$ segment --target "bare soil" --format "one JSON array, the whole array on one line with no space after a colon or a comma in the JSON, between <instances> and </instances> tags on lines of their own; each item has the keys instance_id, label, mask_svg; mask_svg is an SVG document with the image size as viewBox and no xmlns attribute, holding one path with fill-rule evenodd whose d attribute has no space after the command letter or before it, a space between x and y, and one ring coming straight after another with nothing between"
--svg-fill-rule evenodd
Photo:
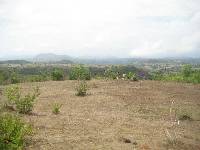
<instances>
[{"instance_id":1,"label":"bare soil","mask_svg":"<svg viewBox=\"0 0 200 150\"><path fill-rule=\"evenodd\" d=\"M24 115L25 120L34 125L35 132L29 141L26 147L27 150L97 150L131 150L135 149L142 150L160 150L165 149L196 150L200 149L200 84L195 85L183 83L164 82L156 81L142 81L136 82L113 80L96 80L88 81L89 88L87 96L81 97L75 95L75 86L78 81L70 81L53 81L37 83L28 83L20 84L24 91L28 90L32 87L38 85L41 90L41 94L36 102L34 110L31 115ZM54 103L63 104L61 108L60 114L56 115L52 113L52 107ZM184 115L189 116L192 120L177 120Z\"/></svg>"}]
</instances>

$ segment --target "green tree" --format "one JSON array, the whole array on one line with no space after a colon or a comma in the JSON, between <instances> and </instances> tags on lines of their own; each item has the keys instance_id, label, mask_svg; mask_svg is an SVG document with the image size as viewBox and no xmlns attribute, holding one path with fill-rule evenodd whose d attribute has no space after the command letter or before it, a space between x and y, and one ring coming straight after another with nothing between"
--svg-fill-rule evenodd
<instances>
[{"instance_id":1,"label":"green tree","mask_svg":"<svg viewBox=\"0 0 200 150\"><path fill-rule=\"evenodd\" d=\"M64 80L64 74L63 70L59 69L54 69L51 75L53 80L58 80L56 81L63 80Z\"/></svg>"},{"instance_id":2,"label":"green tree","mask_svg":"<svg viewBox=\"0 0 200 150\"><path fill-rule=\"evenodd\" d=\"M182 73L184 77L189 77L191 75L192 71L192 66L190 65L184 65L182 68Z\"/></svg>"},{"instance_id":3,"label":"green tree","mask_svg":"<svg viewBox=\"0 0 200 150\"><path fill-rule=\"evenodd\" d=\"M113 66L107 69L106 70L104 74L106 78L116 79L118 75L117 69L118 68Z\"/></svg>"},{"instance_id":4,"label":"green tree","mask_svg":"<svg viewBox=\"0 0 200 150\"><path fill-rule=\"evenodd\" d=\"M71 80L90 80L91 78L91 74L89 68L85 67L82 65L78 65L73 67L72 67L70 71L69 78Z\"/></svg>"}]
</instances>

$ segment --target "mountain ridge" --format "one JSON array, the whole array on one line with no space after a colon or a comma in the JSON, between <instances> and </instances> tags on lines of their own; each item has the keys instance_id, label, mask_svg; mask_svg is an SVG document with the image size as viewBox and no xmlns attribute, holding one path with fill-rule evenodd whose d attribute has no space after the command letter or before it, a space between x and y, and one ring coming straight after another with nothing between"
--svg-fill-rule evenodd
<instances>
[{"instance_id":1,"label":"mountain ridge","mask_svg":"<svg viewBox=\"0 0 200 150\"><path fill-rule=\"evenodd\" d=\"M37 55L33 58L33 61L40 62L53 62L65 60L72 60L72 57L71 57L67 55L60 55L52 53L41 53Z\"/></svg>"}]
</instances>

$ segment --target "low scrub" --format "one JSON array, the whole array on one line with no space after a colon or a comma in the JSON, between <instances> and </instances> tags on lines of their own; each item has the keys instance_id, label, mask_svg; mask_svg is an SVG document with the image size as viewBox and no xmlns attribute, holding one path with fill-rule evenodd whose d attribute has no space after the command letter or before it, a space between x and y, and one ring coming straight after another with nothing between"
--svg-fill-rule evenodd
<instances>
[{"instance_id":1,"label":"low scrub","mask_svg":"<svg viewBox=\"0 0 200 150\"><path fill-rule=\"evenodd\" d=\"M25 145L25 137L30 134L31 134L32 130L30 126L30 125L25 124L21 119L16 116L9 114L1 114L0 117L0 149L3 150L22 150Z\"/></svg>"},{"instance_id":2,"label":"low scrub","mask_svg":"<svg viewBox=\"0 0 200 150\"><path fill-rule=\"evenodd\" d=\"M76 87L76 93L77 91L76 95L79 96L85 96L87 93L88 87L86 82L85 81L81 81Z\"/></svg>"},{"instance_id":3,"label":"low scrub","mask_svg":"<svg viewBox=\"0 0 200 150\"><path fill-rule=\"evenodd\" d=\"M113 79L117 79L118 75L118 71L117 73L118 70L116 68L112 67L111 67L107 69L106 68L104 75L106 78Z\"/></svg>"},{"instance_id":4,"label":"low scrub","mask_svg":"<svg viewBox=\"0 0 200 150\"><path fill-rule=\"evenodd\" d=\"M23 97L21 91L20 93L20 88L17 86L12 86L7 88L6 89L5 94L7 98L7 101L6 106L12 107L12 108L17 110L20 113L26 114L32 111L33 109L34 103L36 99L40 94L39 89L38 87L35 88L33 93L29 93L24 96Z\"/></svg>"},{"instance_id":5,"label":"low scrub","mask_svg":"<svg viewBox=\"0 0 200 150\"><path fill-rule=\"evenodd\" d=\"M138 81L138 79L135 74L136 73L130 72L126 75L126 77L127 79L133 81Z\"/></svg>"},{"instance_id":6,"label":"low scrub","mask_svg":"<svg viewBox=\"0 0 200 150\"><path fill-rule=\"evenodd\" d=\"M60 109L62 106L62 104L55 103L54 105L53 103L52 112L54 114L59 114L60 113Z\"/></svg>"},{"instance_id":7,"label":"low scrub","mask_svg":"<svg viewBox=\"0 0 200 150\"><path fill-rule=\"evenodd\" d=\"M11 105L17 103L15 102L19 100L21 96L20 89L18 86L11 86L7 88L6 87L5 94L6 96L8 101L8 105Z\"/></svg>"},{"instance_id":8,"label":"low scrub","mask_svg":"<svg viewBox=\"0 0 200 150\"><path fill-rule=\"evenodd\" d=\"M26 95L18 100L18 101L15 102L17 111L20 113L26 114L32 111L33 110L34 102L36 98L36 96L34 95L28 94Z\"/></svg>"}]
</instances>

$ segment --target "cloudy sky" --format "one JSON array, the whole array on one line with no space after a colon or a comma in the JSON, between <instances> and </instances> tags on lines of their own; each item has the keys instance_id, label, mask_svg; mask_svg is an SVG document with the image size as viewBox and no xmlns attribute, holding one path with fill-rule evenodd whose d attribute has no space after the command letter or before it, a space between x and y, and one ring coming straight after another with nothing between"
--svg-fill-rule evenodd
<instances>
[{"instance_id":1,"label":"cloudy sky","mask_svg":"<svg viewBox=\"0 0 200 150\"><path fill-rule=\"evenodd\" d=\"M179 57L183 56L194 57L200 57L200 0L0 0L0 58L11 56L21 56L35 55L39 53L50 53L65 54L73 56L84 56L107 57L111 56L120 57Z\"/></svg>"}]
</instances>

